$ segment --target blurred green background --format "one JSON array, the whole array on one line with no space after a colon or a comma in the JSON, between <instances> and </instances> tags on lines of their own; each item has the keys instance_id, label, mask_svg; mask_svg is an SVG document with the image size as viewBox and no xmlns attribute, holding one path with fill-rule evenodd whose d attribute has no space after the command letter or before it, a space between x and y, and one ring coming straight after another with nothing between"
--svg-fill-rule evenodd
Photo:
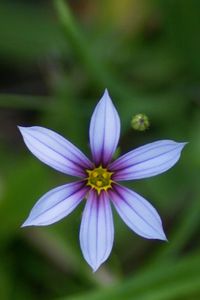
<instances>
[{"instance_id":1,"label":"blurred green background","mask_svg":"<svg viewBox=\"0 0 200 300\"><path fill-rule=\"evenodd\" d=\"M200 0L174 0L130 0L118 1L110 0L94 1L90 0L74 1L55 0L50 1L2 0L0 6L0 187L0 299L33 300L47 299L78 300L131 300L200 299L200 190L199 186L200 150L200 44L199 38L200 24ZM115 213L115 241L112 253L108 261L94 274L84 260L79 247L78 234L83 204L67 218L56 224L45 228L20 228L36 200L44 193L58 185L70 182L71 178L58 173L40 162L28 152L17 129L17 125L31 126L36 125L46 126L65 136L89 155L88 136L89 120L95 105L106 87L108 89L121 117L122 131L119 151L123 153L143 144L160 139L171 139L190 142L183 151L181 159L173 169L166 173L156 177L126 184L148 199L159 210L169 242L152 241L143 239L130 231ZM143 132L133 130L130 124L132 116L139 113L144 113L149 117L151 125L149 129Z\"/></svg>"}]
</instances>

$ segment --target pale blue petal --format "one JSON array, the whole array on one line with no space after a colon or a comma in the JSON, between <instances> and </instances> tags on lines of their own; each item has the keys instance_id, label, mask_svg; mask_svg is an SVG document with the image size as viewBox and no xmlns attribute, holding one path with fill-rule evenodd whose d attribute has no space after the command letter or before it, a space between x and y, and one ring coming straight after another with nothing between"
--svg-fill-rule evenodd
<instances>
[{"instance_id":1,"label":"pale blue petal","mask_svg":"<svg viewBox=\"0 0 200 300\"><path fill-rule=\"evenodd\" d=\"M90 145L94 162L95 162L96 166L101 165L106 166L111 159L116 149L119 140L120 130L120 120L117 112L110 98L107 89L103 96L97 105L92 116L91 120L89 133L90 137Z\"/></svg>"},{"instance_id":2,"label":"pale blue petal","mask_svg":"<svg viewBox=\"0 0 200 300\"><path fill-rule=\"evenodd\" d=\"M166 237L164 233L161 220L157 212L149 202L142 197L136 193L127 188L123 187L119 185L114 185L114 189L109 191L110 198L114 205L118 213L123 220L133 231L139 235L148 239L153 239L166 240Z\"/></svg>"},{"instance_id":3,"label":"pale blue petal","mask_svg":"<svg viewBox=\"0 0 200 300\"><path fill-rule=\"evenodd\" d=\"M181 152L186 143L178 143L171 140L163 140L151 143L138 148L122 156L111 164L109 167L110 170L114 172L113 179L118 181L123 180L140 179L154 176L164 172L171 168L180 158Z\"/></svg>"},{"instance_id":4,"label":"pale blue petal","mask_svg":"<svg viewBox=\"0 0 200 300\"><path fill-rule=\"evenodd\" d=\"M51 130L41 127L36 126L32 127L18 127L23 137L25 143L29 150L39 159L46 164L59 171L69 175L81 177L85 177L85 169L88 169L92 167L92 163L88 159L80 150L67 140L55 132Z\"/></svg>"},{"instance_id":5,"label":"pale blue petal","mask_svg":"<svg viewBox=\"0 0 200 300\"><path fill-rule=\"evenodd\" d=\"M91 190L83 213L81 225L80 230L80 243L83 255L85 259L92 268L94 272L98 269L101 264L107 259L111 251L113 245L114 231L112 213L109 200L107 196L106 192L101 192L99 197L95 191Z\"/></svg>"},{"instance_id":6,"label":"pale blue petal","mask_svg":"<svg viewBox=\"0 0 200 300\"><path fill-rule=\"evenodd\" d=\"M62 219L71 213L81 201L85 196L89 189L88 187L85 187L85 183L80 181L61 186L51 190L38 200L38 201L32 209L29 216L22 226L22 227L29 226L43 226L47 225L52 224Z\"/></svg>"}]
</instances>

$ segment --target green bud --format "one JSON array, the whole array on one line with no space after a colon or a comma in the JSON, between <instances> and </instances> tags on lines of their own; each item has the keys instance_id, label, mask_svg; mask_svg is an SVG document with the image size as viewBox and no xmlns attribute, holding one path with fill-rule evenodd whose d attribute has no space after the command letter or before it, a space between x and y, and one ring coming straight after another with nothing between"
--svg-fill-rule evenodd
<instances>
[{"instance_id":1,"label":"green bud","mask_svg":"<svg viewBox=\"0 0 200 300\"><path fill-rule=\"evenodd\" d=\"M132 117L131 123L131 127L135 130L140 131L144 131L149 128L150 124L148 117L144 114L137 114Z\"/></svg>"}]
</instances>

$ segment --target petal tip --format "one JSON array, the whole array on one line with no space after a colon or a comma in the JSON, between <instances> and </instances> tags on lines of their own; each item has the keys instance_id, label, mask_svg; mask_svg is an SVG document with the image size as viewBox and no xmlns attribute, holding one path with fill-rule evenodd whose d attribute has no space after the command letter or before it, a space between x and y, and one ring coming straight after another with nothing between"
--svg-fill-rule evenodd
<instances>
[{"instance_id":1,"label":"petal tip","mask_svg":"<svg viewBox=\"0 0 200 300\"><path fill-rule=\"evenodd\" d=\"M183 149L188 143L189 142L179 142L181 143L176 143L178 144L177 149L177 150L181 155L181 153Z\"/></svg>"},{"instance_id":2,"label":"petal tip","mask_svg":"<svg viewBox=\"0 0 200 300\"><path fill-rule=\"evenodd\" d=\"M162 241L168 241L167 237L166 236L162 227L161 227L156 238L157 239L161 240Z\"/></svg>"},{"instance_id":3,"label":"petal tip","mask_svg":"<svg viewBox=\"0 0 200 300\"><path fill-rule=\"evenodd\" d=\"M105 88L104 93L105 96L109 96L109 93L107 88Z\"/></svg>"},{"instance_id":4,"label":"petal tip","mask_svg":"<svg viewBox=\"0 0 200 300\"><path fill-rule=\"evenodd\" d=\"M92 272L95 273L98 269L98 267L92 267Z\"/></svg>"},{"instance_id":5,"label":"petal tip","mask_svg":"<svg viewBox=\"0 0 200 300\"><path fill-rule=\"evenodd\" d=\"M32 224L31 224L27 219L20 227L22 228L30 226L34 225Z\"/></svg>"},{"instance_id":6,"label":"petal tip","mask_svg":"<svg viewBox=\"0 0 200 300\"><path fill-rule=\"evenodd\" d=\"M107 101L111 101L112 103L112 101L109 94L107 87L104 91L102 98L102 100Z\"/></svg>"},{"instance_id":7,"label":"petal tip","mask_svg":"<svg viewBox=\"0 0 200 300\"><path fill-rule=\"evenodd\" d=\"M20 227L22 228L32 226L39 226L41 225L36 222L34 222L34 219L29 216Z\"/></svg>"},{"instance_id":8,"label":"petal tip","mask_svg":"<svg viewBox=\"0 0 200 300\"><path fill-rule=\"evenodd\" d=\"M26 127L21 126L17 126L17 127L21 133L25 128Z\"/></svg>"},{"instance_id":9,"label":"petal tip","mask_svg":"<svg viewBox=\"0 0 200 300\"><path fill-rule=\"evenodd\" d=\"M90 264L90 265L92 269L93 274L94 273L98 270L101 265L101 263L99 263L94 265Z\"/></svg>"},{"instance_id":10,"label":"petal tip","mask_svg":"<svg viewBox=\"0 0 200 300\"><path fill-rule=\"evenodd\" d=\"M22 135L28 131L30 127L17 126L17 127Z\"/></svg>"},{"instance_id":11,"label":"petal tip","mask_svg":"<svg viewBox=\"0 0 200 300\"><path fill-rule=\"evenodd\" d=\"M182 142L181 144L180 142L181 150L189 143L187 142Z\"/></svg>"},{"instance_id":12,"label":"petal tip","mask_svg":"<svg viewBox=\"0 0 200 300\"><path fill-rule=\"evenodd\" d=\"M163 241L169 242L168 241L168 240L164 232L163 232L160 237L159 239Z\"/></svg>"}]
</instances>

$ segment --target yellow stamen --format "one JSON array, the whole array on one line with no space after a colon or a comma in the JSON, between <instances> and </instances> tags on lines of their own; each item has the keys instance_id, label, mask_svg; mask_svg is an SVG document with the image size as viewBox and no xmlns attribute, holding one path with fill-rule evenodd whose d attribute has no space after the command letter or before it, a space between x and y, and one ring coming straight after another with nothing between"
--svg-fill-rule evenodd
<instances>
[{"instance_id":1,"label":"yellow stamen","mask_svg":"<svg viewBox=\"0 0 200 300\"><path fill-rule=\"evenodd\" d=\"M102 174L102 175L104 179L108 179L109 178L109 174L105 173Z\"/></svg>"},{"instance_id":2,"label":"yellow stamen","mask_svg":"<svg viewBox=\"0 0 200 300\"><path fill-rule=\"evenodd\" d=\"M92 177L96 178L98 176L98 172L95 171L92 173Z\"/></svg>"},{"instance_id":3,"label":"yellow stamen","mask_svg":"<svg viewBox=\"0 0 200 300\"><path fill-rule=\"evenodd\" d=\"M103 184L102 181L100 181L100 180L96 182L97 187L102 187Z\"/></svg>"},{"instance_id":4,"label":"yellow stamen","mask_svg":"<svg viewBox=\"0 0 200 300\"><path fill-rule=\"evenodd\" d=\"M86 171L88 174L87 181L87 185L91 187L96 190L99 195L102 190L104 190L105 191L110 188L112 188L111 184L112 186L113 181L111 178L111 177L113 173L108 171L107 169L102 167L103 166L98 166L100 167L95 168L92 170L86 170Z\"/></svg>"}]
</instances>

